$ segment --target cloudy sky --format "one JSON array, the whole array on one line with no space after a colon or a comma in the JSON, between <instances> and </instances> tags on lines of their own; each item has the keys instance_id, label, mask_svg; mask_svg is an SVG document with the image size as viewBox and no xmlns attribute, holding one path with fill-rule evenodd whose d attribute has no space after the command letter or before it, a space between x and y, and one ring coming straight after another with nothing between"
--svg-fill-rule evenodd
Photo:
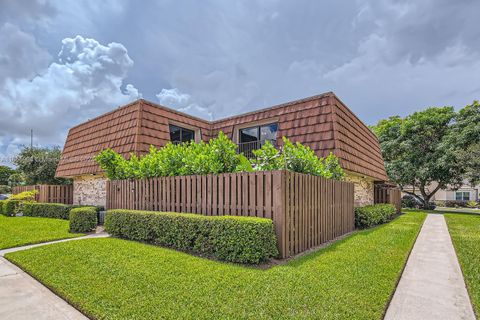
<instances>
[{"instance_id":1,"label":"cloudy sky","mask_svg":"<svg viewBox=\"0 0 480 320\"><path fill-rule=\"evenodd\" d=\"M20 145L30 142L30 129L34 129L35 145L63 145L68 128L137 98L141 97L209 119L215 119L333 90L367 125L394 114L404 115L429 106L453 105L458 108L480 98L480 28L478 22L480 0L392 0L324 1L288 0L214 1L181 0L134 1L0 0L0 156L4 159L16 153Z\"/></svg>"}]
</instances>

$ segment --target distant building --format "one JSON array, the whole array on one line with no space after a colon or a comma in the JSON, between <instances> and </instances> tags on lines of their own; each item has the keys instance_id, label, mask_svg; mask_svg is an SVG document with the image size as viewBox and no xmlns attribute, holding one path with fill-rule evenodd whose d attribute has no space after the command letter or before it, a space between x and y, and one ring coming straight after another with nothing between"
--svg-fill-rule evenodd
<instances>
[{"instance_id":1,"label":"distant building","mask_svg":"<svg viewBox=\"0 0 480 320\"><path fill-rule=\"evenodd\" d=\"M474 201L479 201L480 185L472 186L466 181L460 188L456 189L449 187L442 189L438 190L435 194L431 199L432 202L439 201L459 201L463 202ZM432 190L436 188L438 184L432 183L428 189L428 190ZM405 187L405 191L413 192L414 190L412 187ZM421 195L421 193L415 188L415 194ZM407 195L403 191L402 195Z\"/></svg>"}]
</instances>

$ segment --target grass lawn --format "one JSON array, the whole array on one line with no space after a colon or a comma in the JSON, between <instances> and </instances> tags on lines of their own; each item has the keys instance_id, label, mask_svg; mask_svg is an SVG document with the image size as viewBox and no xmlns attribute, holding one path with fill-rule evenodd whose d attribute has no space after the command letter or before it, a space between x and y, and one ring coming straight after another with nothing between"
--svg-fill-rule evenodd
<instances>
[{"instance_id":1,"label":"grass lawn","mask_svg":"<svg viewBox=\"0 0 480 320\"><path fill-rule=\"evenodd\" d=\"M69 226L69 221L56 219L28 217L6 217L0 214L0 249L8 248L56 240L81 236L81 234L73 234L68 232Z\"/></svg>"},{"instance_id":2,"label":"grass lawn","mask_svg":"<svg viewBox=\"0 0 480 320\"><path fill-rule=\"evenodd\" d=\"M469 293L477 315L480 315L480 215L468 214L446 214L445 216L451 237L462 269Z\"/></svg>"},{"instance_id":3,"label":"grass lawn","mask_svg":"<svg viewBox=\"0 0 480 320\"><path fill-rule=\"evenodd\" d=\"M435 212L439 212L438 211L446 213L479 213L480 215L480 209L464 208L451 208L441 207L437 207L436 209L435 207Z\"/></svg>"},{"instance_id":4,"label":"grass lawn","mask_svg":"<svg viewBox=\"0 0 480 320\"><path fill-rule=\"evenodd\" d=\"M425 217L425 213L408 213L385 225L372 229L358 232L321 250L265 270L209 260L168 249L112 238L94 239L56 244L8 254L7 258L24 269L92 318L109 319L209 319L213 318L232 319L246 318L253 319L321 318L330 319L381 319L387 304L393 292L404 265Z\"/></svg>"}]
</instances>

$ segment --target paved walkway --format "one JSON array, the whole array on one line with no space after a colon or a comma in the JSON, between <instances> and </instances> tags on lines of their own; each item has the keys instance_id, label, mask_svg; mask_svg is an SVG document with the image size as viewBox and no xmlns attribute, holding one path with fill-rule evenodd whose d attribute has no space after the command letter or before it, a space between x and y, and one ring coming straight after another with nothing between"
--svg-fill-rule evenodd
<instances>
[{"instance_id":1,"label":"paved walkway","mask_svg":"<svg viewBox=\"0 0 480 320\"><path fill-rule=\"evenodd\" d=\"M433 319L463 319L474 320L475 316L472 308L463 277L451 240L444 217L438 214L429 214L426 219L412 251L395 293L386 313L385 319L389 320L393 319L398 320L406 319L411 320L420 319L424 320Z\"/></svg>"},{"instance_id":2,"label":"paved walkway","mask_svg":"<svg viewBox=\"0 0 480 320\"><path fill-rule=\"evenodd\" d=\"M76 238L60 240L51 242L1 250L0 251L0 319L5 320L72 320L80 319L84 320L89 319L82 314L47 288L19 268L8 261L3 257L6 253L24 250L40 246L48 245L54 243L79 240L91 238L108 237L107 233L98 233Z\"/></svg>"},{"instance_id":3,"label":"paved walkway","mask_svg":"<svg viewBox=\"0 0 480 320\"><path fill-rule=\"evenodd\" d=\"M82 240L85 239L94 238L109 237L109 234L108 234L104 232L99 232L101 233L97 233L84 236L75 238L64 239L48 242L17 247L0 250L0 257L2 257L6 254L12 252L20 251L29 249L42 246L58 243L70 241Z\"/></svg>"}]
</instances>

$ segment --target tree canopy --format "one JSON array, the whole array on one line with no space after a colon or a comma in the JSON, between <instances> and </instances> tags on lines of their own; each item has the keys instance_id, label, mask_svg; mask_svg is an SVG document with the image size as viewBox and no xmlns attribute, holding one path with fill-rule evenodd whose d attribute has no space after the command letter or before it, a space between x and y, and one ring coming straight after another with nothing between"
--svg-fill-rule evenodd
<instances>
[{"instance_id":1,"label":"tree canopy","mask_svg":"<svg viewBox=\"0 0 480 320\"><path fill-rule=\"evenodd\" d=\"M15 170L7 166L2 166L4 165L0 166L0 185L9 185L9 180L11 175L15 173Z\"/></svg>"},{"instance_id":2,"label":"tree canopy","mask_svg":"<svg viewBox=\"0 0 480 320\"><path fill-rule=\"evenodd\" d=\"M479 160L474 156L480 154L480 106L476 101L471 105L467 106L456 113L452 107L431 107L404 117L394 116L380 121L372 129L379 139L387 173L391 181L396 183L407 193L411 194L427 204L437 191L448 186L455 188L461 185L465 179L469 179L472 183L478 182ZM420 192L420 196L414 192L404 189L408 186Z\"/></svg>"},{"instance_id":3,"label":"tree canopy","mask_svg":"<svg viewBox=\"0 0 480 320\"><path fill-rule=\"evenodd\" d=\"M60 160L61 154L61 150L57 147L48 148L44 147L24 147L19 154L15 157L14 162L18 171L22 173L25 179L25 183L28 185L41 184L70 184L71 180L60 178L56 178L55 175L56 169Z\"/></svg>"}]
</instances>

